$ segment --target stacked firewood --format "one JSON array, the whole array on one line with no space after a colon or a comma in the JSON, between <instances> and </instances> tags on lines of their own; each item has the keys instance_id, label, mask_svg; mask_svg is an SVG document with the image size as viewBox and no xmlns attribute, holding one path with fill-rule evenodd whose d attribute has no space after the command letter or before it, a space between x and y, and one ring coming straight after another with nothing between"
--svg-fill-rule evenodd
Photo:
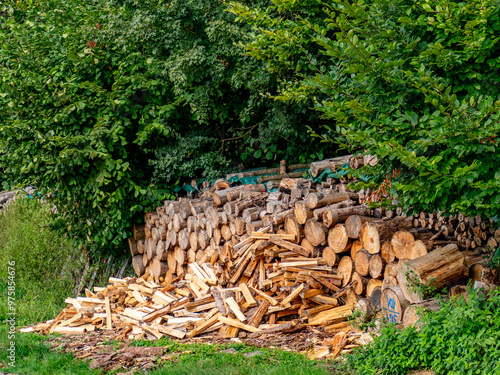
<instances>
[{"instance_id":1,"label":"stacked firewood","mask_svg":"<svg viewBox=\"0 0 500 375\"><path fill-rule=\"evenodd\" d=\"M457 214L450 216L443 212L425 213L423 212L413 217L413 225L417 228L426 228L431 229L440 234L437 236L455 241L462 247L468 250L471 250L478 254L483 254L497 248L500 241L500 230L492 218L485 220L480 216L470 217L463 214Z\"/></svg>"},{"instance_id":2,"label":"stacked firewood","mask_svg":"<svg viewBox=\"0 0 500 375\"><path fill-rule=\"evenodd\" d=\"M425 225L416 225L415 218L396 214L397 210L372 210L364 203L367 197L374 198L374 192L352 192L345 182L333 180L316 184L306 179L287 176L282 172L279 179L262 181L256 185L231 186L226 180L221 180L197 198L170 201L145 216L145 226L134 226L134 237L128 240L137 279L112 279L112 285L86 292L87 296L67 300L68 306L55 321L40 329L61 332L74 326L120 328L124 335L150 334L157 337L164 334L176 337L194 337L207 334L230 338L240 335L261 335L320 326L328 333L351 332L352 328L348 318L356 308L366 317L382 316L392 322L410 324L416 323L418 306L434 308L425 298L424 286L439 289L462 282L470 273L477 282L490 285L496 277L487 266L482 256L470 251L462 252L462 242L452 237L457 229L448 227L454 219L436 218L437 229L425 215ZM349 156L320 162L309 170L317 175L323 170L347 163L368 164L374 160ZM346 334L331 352L338 354L354 345ZM277 184L277 191L268 193L263 183Z\"/></svg>"}]
</instances>

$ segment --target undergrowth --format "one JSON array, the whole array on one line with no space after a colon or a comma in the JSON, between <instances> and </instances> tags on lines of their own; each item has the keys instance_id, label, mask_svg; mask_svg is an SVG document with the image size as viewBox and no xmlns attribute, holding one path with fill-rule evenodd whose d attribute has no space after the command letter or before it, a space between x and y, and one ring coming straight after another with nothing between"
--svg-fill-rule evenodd
<instances>
[{"instance_id":1,"label":"undergrowth","mask_svg":"<svg viewBox=\"0 0 500 375\"><path fill-rule=\"evenodd\" d=\"M412 327L400 330L394 325L388 325L383 328L381 336L375 338L374 342L368 346L357 349L352 354L347 356L345 362L346 370L361 375L400 375L419 368L431 369L437 374L459 375L472 374L495 375L500 374L500 313L500 288L485 296L481 293L471 289L467 298L461 296L442 303L441 310L423 315L419 324L420 328Z\"/></svg>"}]
</instances>

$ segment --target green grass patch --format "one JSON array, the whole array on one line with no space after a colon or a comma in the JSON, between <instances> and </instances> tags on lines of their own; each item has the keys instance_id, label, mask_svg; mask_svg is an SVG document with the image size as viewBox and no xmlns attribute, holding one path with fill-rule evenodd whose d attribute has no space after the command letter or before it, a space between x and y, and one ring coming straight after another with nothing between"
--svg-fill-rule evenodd
<instances>
[{"instance_id":1,"label":"green grass patch","mask_svg":"<svg viewBox=\"0 0 500 375\"><path fill-rule=\"evenodd\" d=\"M420 330L414 327L399 330L392 325L385 327L381 336L375 338L374 343L355 351L352 355L347 356L346 367L357 374L362 375L398 375L405 374L414 369L432 369L436 374L459 375L473 374L492 375L500 374L500 302L500 288L486 296L471 289L467 299L462 297L443 302L440 311L427 314L421 318Z\"/></svg>"},{"instance_id":2,"label":"green grass patch","mask_svg":"<svg viewBox=\"0 0 500 375\"><path fill-rule=\"evenodd\" d=\"M8 349L11 341L8 337L8 331L3 325L0 329L0 363L3 367L1 370L5 371L9 373L35 375L99 375L104 373L100 370L91 370L88 363L75 359L71 353L64 353L60 351L51 351L50 346L46 343L47 337L40 336L36 334L26 334L16 333L15 338L15 367L8 366L10 362Z\"/></svg>"},{"instance_id":3,"label":"green grass patch","mask_svg":"<svg viewBox=\"0 0 500 375\"><path fill-rule=\"evenodd\" d=\"M310 361L305 355L276 349L262 348L240 344L184 344L166 338L156 341L144 341L132 342L133 346L159 346L167 348L169 353L180 353L175 361L166 361L147 374L154 375L181 374L192 375L207 375L216 374L239 375L258 375L267 374L272 375L285 374L310 375L332 374L335 370L335 365L327 362ZM247 358L242 354L260 351L262 355ZM220 351L234 347L236 354L225 354Z\"/></svg>"}]
</instances>

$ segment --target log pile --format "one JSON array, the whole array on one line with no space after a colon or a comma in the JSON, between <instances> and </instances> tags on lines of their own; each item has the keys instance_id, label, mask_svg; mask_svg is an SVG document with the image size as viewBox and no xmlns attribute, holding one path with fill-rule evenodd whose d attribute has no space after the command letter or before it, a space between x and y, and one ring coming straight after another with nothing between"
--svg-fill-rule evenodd
<instances>
[{"instance_id":1,"label":"log pile","mask_svg":"<svg viewBox=\"0 0 500 375\"><path fill-rule=\"evenodd\" d=\"M311 180L287 177L286 170L280 170L280 178L262 181L257 185L232 186L225 180L219 181L198 198L169 201L146 215L144 225L134 227L134 237L129 239L132 262L137 278L110 279L111 285L86 292L86 296L67 300L68 305L54 321L37 326L34 330L66 333L97 329L119 329L122 337L162 336L167 335L179 338L213 335L229 338L292 332L310 327L320 327L327 332L342 338L331 352L328 347L317 357L334 356L352 347L348 334L353 331L348 318L356 308L367 317L382 316L394 323L403 323L404 311L410 307L411 315L405 321L415 323L415 304L422 304L425 297L422 286L439 289L463 281L473 267L478 280L482 282L489 274L482 257L475 252L459 250L465 244L454 237L466 218L419 215L419 219L397 215L397 210L371 210L364 203L370 192L350 192L346 184L331 180L327 183L313 184ZM311 169L317 175L327 168L335 168L336 159L311 164ZM337 160L338 166L346 163L369 164L374 160L349 157ZM269 187L279 187L277 192L267 192L264 183Z\"/></svg>"},{"instance_id":2,"label":"log pile","mask_svg":"<svg viewBox=\"0 0 500 375\"><path fill-rule=\"evenodd\" d=\"M413 216L413 226L416 228L424 228L436 232L435 236L440 239L455 242L462 248L468 250L473 251L477 254L483 254L497 248L500 243L500 230L497 223L490 219L484 219L480 216L470 217L463 214L457 214L447 217L445 212L441 212L427 213L423 212Z\"/></svg>"}]
</instances>

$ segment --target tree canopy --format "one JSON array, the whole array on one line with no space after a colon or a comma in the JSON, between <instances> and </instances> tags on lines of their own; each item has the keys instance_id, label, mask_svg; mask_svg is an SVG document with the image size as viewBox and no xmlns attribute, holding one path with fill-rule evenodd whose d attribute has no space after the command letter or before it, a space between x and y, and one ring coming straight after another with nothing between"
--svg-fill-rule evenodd
<instances>
[{"instance_id":1,"label":"tree canopy","mask_svg":"<svg viewBox=\"0 0 500 375\"><path fill-rule=\"evenodd\" d=\"M254 36L246 46L249 55L267 62L269 69L276 72L293 69L295 73L280 84L282 92L275 98L288 102L299 102L312 99L323 118L334 120L337 135L317 134L324 139L376 154L383 161L376 172L380 183L388 174L392 174L392 191L399 194L400 202L417 211L445 210L489 217L498 215L500 204L500 150L498 146L500 100L498 87L500 80L498 55L500 22L498 2L473 0L466 2L442 0L435 1L395 0L352 1L336 0L329 3L313 0L275 0L274 6L266 8L253 7L237 2L228 3L231 12L239 16L238 20L254 25Z\"/></svg>"},{"instance_id":2,"label":"tree canopy","mask_svg":"<svg viewBox=\"0 0 500 375\"><path fill-rule=\"evenodd\" d=\"M59 0L19 2L8 0L3 2L0 15L0 168L10 183L24 184L31 183L52 195L58 207L60 228L87 245L87 250L112 251L122 245L134 221L141 221L143 212L171 196L172 187L186 179L217 176L241 163L246 167L275 162L283 158L303 162L321 157L323 148L304 131L306 125L317 129L319 116L308 109L312 103L288 104L266 98L264 94L275 93L279 75L266 69L265 63L247 56L239 43L248 37L249 26L234 23L234 16L224 11L224 6L216 1L201 2L192 0L155 1L112 0L104 3L96 0Z\"/></svg>"}]
</instances>

